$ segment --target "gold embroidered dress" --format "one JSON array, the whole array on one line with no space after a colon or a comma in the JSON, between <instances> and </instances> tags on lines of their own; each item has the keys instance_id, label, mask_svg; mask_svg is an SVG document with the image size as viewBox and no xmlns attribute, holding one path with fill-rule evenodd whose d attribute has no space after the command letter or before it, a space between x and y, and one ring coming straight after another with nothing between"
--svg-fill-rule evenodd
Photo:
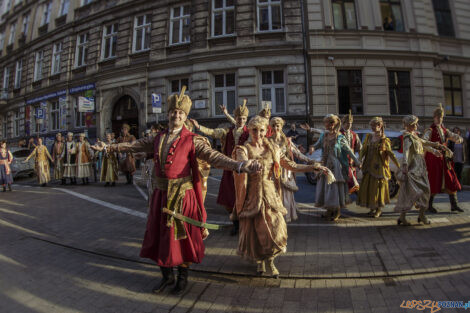
<instances>
[{"instance_id":1,"label":"gold embroidered dress","mask_svg":"<svg viewBox=\"0 0 470 313\"><path fill-rule=\"evenodd\" d=\"M399 188L398 199L395 209L396 212L406 212L411 210L414 206L418 209L423 208L427 208L430 196L431 195L426 164L424 157L425 152L435 153L437 151L433 149L438 147L439 143L425 140L420 138L414 134L407 132L405 132L403 136L403 153L402 168L407 167L409 172L405 175L399 176L400 190Z\"/></svg>"},{"instance_id":2,"label":"gold embroidered dress","mask_svg":"<svg viewBox=\"0 0 470 313\"><path fill-rule=\"evenodd\" d=\"M27 162L33 155L35 159L35 168L38 179L39 184L45 184L51 180L50 175L49 159L52 163L52 158L46 146L42 145L38 145L26 159Z\"/></svg>"},{"instance_id":3,"label":"gold embroidered dress","mask_svg":"<svg viewBox=\"0 0 470 313\"><path fill-rule=\"evenodd\" d=\"M101 171L100 180L101 182L105 182L112 183L117 181L118 179L118 161L116 152L108 151L104 152L103 153L103 157Z\"/></svg>"},{"instance_id":4,"label":"gold embroidered dress","mask_svg":"<svg viewBox=\"0 0 470 313\"><path fill-rule=\"evenodd\" d=\"M367 135L360 153L360 160L363 160L362 167L363 177L358 194L357 204L361 206L373 209L381 208L390 202L388 181L391 177L389 162L390 158L399 168L399 163L391 148L391 143L389 138L384 137L374 142L372 133Z\"/></svg>"},{"instance_id":5,"label":"gold embroidered dress","mask_svg":"<svg viewBox=\"0 0 470 313\"><path fill-rule=\"evenodd\" d=\"M246 174L234 174L236 191L236 213L240 222L238 254L251 261L259 261L274 257L286 251L287 243L287 226L283 216L288 213L281 200L280 173L279 165L293 172L305 172L311 170L311 166L298 164L281 155L281 151L266 139L264 141L265 149L263 153L259 154L254 151L251 145L247 143L243 146L237 146L232 154L239 161L245 161L249 159L256 159L263 165L263 169L260 173Z\"/></svg>"},{"instance_id":6,"label":"gold embroidered dress","mask_svg":"<svg viewBox=\"0 0 470 313\"><path fill-rule=\"evenodd\" d=\"M54 161L54 179L60 180L64 178L63 176L64 172L64 164L65 148L65 144L62 142L57 142L56 140L53 147L52 158Z\"/></svg>"}]
</instances>

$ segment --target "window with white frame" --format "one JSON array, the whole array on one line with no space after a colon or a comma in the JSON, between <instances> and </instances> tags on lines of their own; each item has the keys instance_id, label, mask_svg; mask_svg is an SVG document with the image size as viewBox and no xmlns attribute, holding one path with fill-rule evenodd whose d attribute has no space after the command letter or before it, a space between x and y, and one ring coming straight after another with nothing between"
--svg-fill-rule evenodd
<instances>
[{"instance_id":1,"label":"window with white frame","mask_svg":"<svg viewBox=\"0 0 470 313\"><path fill-rule=\"evenodd\" d=\"M8 45L10 45L14 43L16 28L16 21L12 23L10 27L10 35L8 43Z\"/></svg>"},{"instance_id":2,"label":"window with white frame","mask_svg":"<svg viewBox=\"0 0 470 313\"><path fill-rule=\"evenodd\" d=\"M5 67L4 69L3 82L3 91L4 93L8 93L9 86L10 74L10 69L9 67Z\"/></svg>"},{"instance_id":3,"label":"window with white frame","mask_svg":"<svg viewBox=\"0 0 470 313\"><path fill-rule=\"evenodd\" d=\"M69 7L70 1L71 0L61 0L60 12L60 16L64 16L64 15L68 14Z\"/></svg>"},{"instance_id":4,"label":"window with white frame","mask_svg":"<svg viewBox=\"0 0 470 313\"><path fill-rule=\"evenodd\" d=\"M54 101L50 103L50 125L50 130L59 130L60 126L60 110L59 101Z\"/></svg>"},{"instance_id":5,"label":"window with white frame","mask_svg":"<svg viewBox=\"0 0 470 313\"><path fill-rule=\"evenodd\" d=\"M22 32L25 36L27 34L28 30L29 22L30 18L30 14L29 12L23 15L23 17Z\"/></svg>"},{"instance_id":6,"label":"window with white frame","mask_svg":"<svg viewBox=\"0 0 470 313\"><path fill-rule=\"evenodd\" d=\"M18 137L20 134L20 123L21 117L20 119L20 114L19 110L18 110L14 112L13 127L13 133L14 137Z\"/></svg>"},{"instance_id":7,"label":"window with white frame","mask_svg":"<svg viewBox=\"0 0 470 313\"><path fill-rule=\"evenodd\" d=\"M74 97L74 124L76 128L85 127L85 112L79 112L78 99L79 99L78 97Z\"/></svg>"},{"instance_id":8,"label":"window with white frame","mask_svg":"<svg viewBox=\"0 0 470 313\"><path fill-rule=\"evenodd\" d=\"M81 3L82 6L84 6L94 1L92 0L82 0Z\"/></svg>"},{"instance_id":9,"label":"window with white frame","mask_svg":"<svg viewBox=\"0 0 470 313\"><path fill-rule=\"evenodd\" d=\"M34 81L37 81L42 79L43 77L43 69L44 55L44 51L37 51L35 57L35 62L34 77Z\"/></svg>"},{"instance_id":10,"label":"window with white frame","mask_svg":"<svg viewBox=\"0 0 470 313\"><path fill-rule=\"evenodd\" d=\"M4 11L9 11L11 7L12 1L13 0L7 0L6 3L6 10Z\"/></svg>"},{"instance_id":11,"label":"window with white frame","mask_svg":"<svg viewBox=\"0 0 470 313\"><path fill-rule=\"evenodd\" d=\"M271 101L271 112L274 114L286 113L286 89L284 71L282 70L268 70L266 71L262 71L261 91L262 101Z\"/></svg>"},{"instance_id":12,"label":"window with white frame","mask_svg":"<svg viewBox=\"0 0 470 313\"><path fill-rule=\"evenodd\" d=\"M51 75L53 75L57 74L61 72L61 60L62 46L62 42L58 42L53 45L53 53L51 63Z\"/></svg>"},{"instance_id":13,"label":"window with white frame","mask_svg":"<svg viewBox=\"0 0 470 313\"><path fill-rule=\"evenodd\" d=\"M4 115L2 119L2 137L5 138L3 139L8 138L8 119L6 115Z\"/></svg>"},{"instance_id":14,"label":"window with white frame","mask_svg":"<svg viewBox=\"0 0 470 313\"><path fill-rule=\"evenodd\" d=\"M224 105L229 112L234 112L236 105L236 77L235 73L228 73L224 74L214 74L214 89L213 97L214 111L215 115L224 115L219 106Z\"/></svg>"},{"instance_id":15,"label":"window with white frame","mask_svg":"<svg viewBox=\"0 0 470 313\"><path fill-rule=\"evenodd\" d=\"M150 49L151 22L151 15L142 15L140 16L136 16L134 22L133 50L133 52L138 52L148 50Z\"/></svg>"},{"instance_id":16,"label":"window with white frame","mask_svg":"<svg viewBox=\"0 0 470 313\"><path fill-rule=\"evenodd\" d=\"M186 43L190 42L190 5L185 5L183 6L174 7L171 9L170 20L170 45Z\"/></svg>"},{"instance_id":17,"label":"window with white frame","mask_svg":"<svg viewBox=\"0 0 470 313\"><path fill-rule=\"evenodd\" d=\"M23 67L22 59L18 60L17 59L16 64L15 77L14 88L17 89L21 87L22 71L22 65Z\"/></svg>"},{"instance_id":18,"label":"window with white frame","mask_svg":"<svg viewBox=\"0 0 470 313\"><path fill-rule=\"evenodd\" d=\"M104 26L103 32L102 45L102 52L101 50L102 59L107 59L111 58L116 57L117 38L118 28L118 24L116 23Z\"/></svg>"},{"instance_id":19,"label":"window with white frame","mask_svg":"<svg viewBox=\"0 0 470 313\"><path fill-rule=\"evenodd\" d=\"M212 36L224 36L234 34L235 28L235 19L234 0L212 0Z\"/></svg>"},{"instance_id":20,"label":"window with white frame","mask_svg":"<svg viewBox=\"0 0 470 313\"><path fill-rule=\"evenodd\" d=\"M41 24L41 26L48 24L50 20L51 7L51 3L50 1L46 3L44 3L43 10L44 10L43 13Z\"/></svg>"},{"instance_id":21,"label":"window with white frame","mask_svg":"<svg viewBox=\"0 0 470 313\"><path fill-rule=\"evenodd\" d=\"M86 33L77 36L76 56L75 61L75 67L78 67L85 66L87 61L88 53L88 33Z\"/></svg>"},{"instance_id":22,"label":"window with white frame","mask_svg":"<svg viewBox=\"0 0 470 313\"><path fill-rule=\"evenodd\" d=\"M258 31L276 31L282 29L282 17L281 0L257 0L258 26Z\"/></svg>"},{"instance_id":23,"label":"window with white frame","mask_svg":"<svg viewBox=\"0 0 470 313\"><path fill-rule=\"evenodd\" d=\"M185 95L189 90L189 79L187 78L183 78L179 79L172 79L171 82L171 93L178 93L178 95L181 91L183 86L187 86L186 87Z\"/></svg>"}]
</instances>

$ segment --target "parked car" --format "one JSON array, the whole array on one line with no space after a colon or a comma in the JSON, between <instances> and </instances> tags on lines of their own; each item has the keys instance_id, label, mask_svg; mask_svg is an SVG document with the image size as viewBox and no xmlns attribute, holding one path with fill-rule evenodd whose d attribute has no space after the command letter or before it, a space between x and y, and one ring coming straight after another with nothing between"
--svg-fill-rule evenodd
<instances>
[{"instance_id":1,"label":"parked car","mask_svg":"<svg viewBox=\"0 0 470 313\"><path fill-rule=\"evenodd\" d=\"M23 163L30 153L30 150L26 148L12 147L10 150L13 156L13 161L11 165L11 169L13 177L15 178L22 175L28 175L32 177L35 172L35 162L33 157L25 163Z\"/></svg>"},{"instance_id":2,"label":"parked car","mask_svg":"<svg viewBox=\"0 0 470 313\"><path fill-rule=\"evenodd\" d=\"M399 162L401 162L403 155L399 152L401 145L401 139L399 138L403 133L399 131L390 131L386 130L385 134L391 141L391 146L393 151ZM397 195L399 189L399 185L396 176L398 169L396 165L392 162L390 162L391 178L389 181L389 193L391 198ZM358 135L361 141L364 142L367 133L372 133L371 129L364 129L355 131ZM316 184L316 175L312 173L306 173L307 179L311 184ZM312 158L320 163L322 150L321 149L317 149L314 153ZM362 176L362 172L359 170L357 173L357 178L360 183ZM358 152L355 156L359 157Z\"/></svg>"}]
</instances>

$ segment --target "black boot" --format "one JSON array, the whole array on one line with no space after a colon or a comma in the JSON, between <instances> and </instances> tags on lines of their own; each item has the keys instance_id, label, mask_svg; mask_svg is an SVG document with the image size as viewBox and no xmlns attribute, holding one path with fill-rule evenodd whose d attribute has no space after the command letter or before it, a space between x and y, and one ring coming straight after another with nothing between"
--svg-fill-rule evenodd
<instances>
[{"instance_id":1,"label":"black boot","mask_svg":"<svg viewBox=\"0 0 470 313\"><path fill-rule=\"evenodd\" d=\"M12 189L11 184L8 184L8 189L11 193Z\"/></svg>"},{"instance_id":2,"label":"black boot","mask_svg":"<svg viewBox=\"0 0 470 313\"><path fill-rule=\"evenodd\" d=\"M116 186L116 183L114 182L113 181L111 185L112 187Z\"/></svg>"},{"instance_id":3,"label":"black boot","mask_svg":"<svg viewBox=\"0 0 470 313\"><path fill-rule=\"evenodd\" d=\"M126 174L126 184L130 184L130 175L127 171Z\"/></svg>"},{"instance_id":4,"label":"black boot","mask_svg":"<svg viewBox=\"0 0 470 313\"><path fill-rule=\"evenodd\" d=\"M61 181L61 185L66 185L66 180L64 177Z\"/></svg>"},{"instance_id":5,"label":"black boot","mask_svg":"<svg viewBox=\"0 0 470 313\"><path fill-rule=\"evenodd\" d=\"M108 187L110 185L109 182L106 182L104 186L104 187Z\"/></svg>"},{"instance_id":6,"label":"black boot","mask_svg":"<svg viewBox=\"0 0 470 313\"><path fill-rule=\"evenodd\" d=\"M451 205L451 211L464 212L458 205L457 195L456 193L454 194L449 194L449 197Z\"/></svg>"},{"instance_id":7,"label":"black boot","mask_svg":"<svg viewBox=\"0 0 470 313\"><path fill-rule=\"evenodd\" d=\"M433 213L438 213L437 208L436 210L433 206L434 195L431 195L429 200L428 211L428 212Z\"/></svg>"},{"instance_id":8,"label":"black boot","mask_svg":"<svg viewBox=\"0 0 470 313\"><path fill-rule=\"evenodd\" d=\"M6 192L6 187L7 186L3 185L3 192Z\"/></svg>"},{"instance_id":9,"label":"black boot","mask_svg":"<svg viewBox=\"0 0 470 313\"><path fill-rule=\"evenodd\" d=\"M155 286L153 290L154 293L159 293L163 292L166 287L171 285L175 283L175 278L172 267L160 267L162 276L162 278L158 285Z\"/></svg>"},{"instance_id":10,"label":"black boot","mask_svg":"<svg viewBox=\"0 0 470 313\"><path fill-rule=\"evenodd\" d=\"M85 179L86 185L90 184L89 183L89 179L87 176Z\"/></svg>"},{"instance_id":11,"label":"black boot","mask_svg":"<svg viewBox=\"0 0 470 313\"><path fill-rule=\"evenodd\" d=\"M82 180L82 185L83 185L87 184L85 183L85 179L84 178L80 179Z\"/></svg>"},{"instance_id":12,"label":"black boot","mask_svg":"<svg viewBox=\"0 0 470 313\"><path fill-rule=\"evenodd\" d=\"M172 290L172 294L176 295L180 295L183 294L187 286L188 272L188 268L186 267L180 267L179 265L178 270L178 274L177 281L175 286Z\"/></svg>"},{"instance_id":13,"label":"black boot","mask_svg":"<svg viewBox=\"0 0 470 313\"><path fill-rule=\"evenodd\" d=\"M237 220L233 220L235 221L231 221L233 222L233 226L231 230L230 235L233 236L237 235L239 230L239 221Z\"/></svg>"},{"instance_id":14,"label":"black boot","mask_svg":"<svg viewBox=\"0 0 470 313\"><path fill-rule=\"evenodd\" d=\"M133 175L131 174L129 174L129 184L133 184Z\"/></svg>"},{"instance_id":15,"label":"black boot","mask_svg":"<svg viewBox=\"0 0 470 313\"><path fill-rule=\"evenodd\" d=\"M72 180L71 184L74 185L78 184L77 183L75 176L74 178L71 178Z\"/></svg>"}]
</instances>

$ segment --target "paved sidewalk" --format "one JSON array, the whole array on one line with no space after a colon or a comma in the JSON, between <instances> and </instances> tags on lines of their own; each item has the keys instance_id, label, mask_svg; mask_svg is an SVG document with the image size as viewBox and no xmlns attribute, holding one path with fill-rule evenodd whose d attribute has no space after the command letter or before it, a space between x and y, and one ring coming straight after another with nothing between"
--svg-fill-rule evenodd
<instances>
[{"instance_id":1,"label":"paved sidewalk","mask_svg":"<svg viewBox=\"0 0 470 313\"><path fill-rule=\"evenodd\" d=\"M397 215L387 208L385 216L378 220L366 218L362 209L351 206L339 223L324 222L319 216L321 212L305 203L302 207L299 221L289 225L288 252L276 259L282 279L255 276L255 266L242 260L236 253L237 239L229 236L229 228L212 232L206 243L206 256L202 264L192 266L189 289L185 297L175 297L167 293L155 296L150 291L160 278L159 270L152 262L138 257L145 224L146 202L133 186L120 185L114 188L104 188L99 185L46 188L15 186L15 192L0 194L0 312L227 312L413 312L399 307L404 300L456 300L467 301L470 294L470 229L469 222L470 202L461 202L467 212L463 214L449 214L446 201L439 202L436 207L444 213L432 216L434 223L429 226L397 227L395 223ZM226 214L215 203L215 197L208 195L207 204L210 218L222 222L228 222ZM113 206L141 214L132 215L116 211ZM209 193L215 193L217 181L211 180ZM63 189L81 194L81 198L65 193ZM408 219L416 223L415 213ZM459 312L443 308L442 312Z\"/></svg>"}]
</instances>

